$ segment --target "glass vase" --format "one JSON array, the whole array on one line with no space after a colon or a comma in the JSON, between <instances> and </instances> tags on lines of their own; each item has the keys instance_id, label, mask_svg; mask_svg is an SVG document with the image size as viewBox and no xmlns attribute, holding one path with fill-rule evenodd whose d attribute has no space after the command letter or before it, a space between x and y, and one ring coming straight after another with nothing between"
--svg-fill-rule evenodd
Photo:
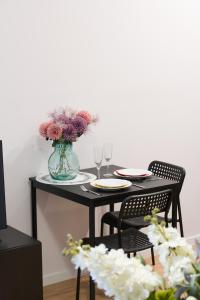
<instances>
[{"instance_id":1,"label":"glass vase","mask_svg":"<svg viewBox=\"0 0 200 300\"><path fill-rule=\"evenodd\" d=\"M49 158L48 162L48 166L49 172L51 176L53 179L65 181L73 179L76 177L79 171L79 161L77 156L73 151L72 143L68 142L56 142L54 146L54 151Z\"/></svg>"}]
</instances>

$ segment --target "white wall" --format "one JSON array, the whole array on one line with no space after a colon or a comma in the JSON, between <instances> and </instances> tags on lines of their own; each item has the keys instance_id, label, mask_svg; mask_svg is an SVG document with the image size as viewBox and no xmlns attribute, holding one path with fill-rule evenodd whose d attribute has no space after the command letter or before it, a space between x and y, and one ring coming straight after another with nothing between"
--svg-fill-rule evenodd
<instances>
[{"instance_id":1,"label":"white wall","mask_svg":"<svg viewBox=\"0 0 200 300\"><path fill-rule=\"evenodd\" d=\"M52 147L38 136L38 125L46 119L46 114L57 107L68 105L77 108L87 109L99 115L100 121L87 136L80 139L75 146L80 159L81 167L93 166L91 149L94 142L112 141L114 145L114 162L123 166L146 167L152 159L159 159L184 166L187 171L187 175L182 193L182 203L186 237L199 234L199 170L200 164L199 117L200 39L200 20L199 16L200 2L196 0L171 0L167 1L149 0L136 1L132 0L53 0L0 0L0 99L1 103L0 124L0 136L3 140L4 148L7 212L9 224L27 233L31 233L30 208L30 189L28 177L47 170L47 159ZM38 192L39 237L43 243L43 255L45 283L73 276L73 269L68 261L59 254L64 246L66 232L72 232L76 238L87 233L87 209L73 204L57 197L53 197L43 192Z\"/></svg>"}]
</instances>

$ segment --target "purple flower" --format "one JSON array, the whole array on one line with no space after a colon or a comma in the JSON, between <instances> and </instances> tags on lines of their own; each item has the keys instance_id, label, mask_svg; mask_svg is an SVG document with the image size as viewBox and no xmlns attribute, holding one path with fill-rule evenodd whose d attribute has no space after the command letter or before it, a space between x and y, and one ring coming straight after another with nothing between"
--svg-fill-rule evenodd
<instances>
[{"instance_id":1,"label":"purple flower","mask_svg":"<svg viewBox=\"0 0 200 300\"><path fill-rule=\"evenodd\" d=\"M79 136L83 134L87 129L87 124L86 120L81 117L78 116L74 118L72 122L73 125L75 129L76 129Z\"/></svg>"},{"instance_id":2,"label":"purple flower","mask_svg":"<svg viewBox=\"0 0 200 300\"><path fill-rule=\"evenodd\" d=\"M65 112L63 108L58 109L60 110L55 110L51 113L48 115L54 120L52 121L56 122L59 115L65 115Z\"/></svg>"},{"instance_id":3,"label":"purple flower","mask_svg":"<svg viewBox=\"0 0 200 300\"><path fill-rule=\"evenodd\" d=\"M59 114L56 118L56 122L62 124L68 124L70 121L68 117L64 114Z\"/></svg>"},{"instance_id":4,"label":"purple flower","mask_svg":"<svg viewBox=\"0 0 200 300\"><path fill-rule=\"evenodd\" d=\"M75 142L77 137L77 132L75 128L72 124L68 123L70 124L66 124L63 129L63 138L68 141L71 142Z\"/></svg>"}]
</instances>

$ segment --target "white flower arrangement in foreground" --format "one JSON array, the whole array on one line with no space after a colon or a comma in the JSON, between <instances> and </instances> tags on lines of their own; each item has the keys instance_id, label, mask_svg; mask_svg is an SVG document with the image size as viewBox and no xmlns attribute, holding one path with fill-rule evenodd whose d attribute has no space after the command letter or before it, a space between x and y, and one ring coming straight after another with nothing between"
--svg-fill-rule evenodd
<instances>
[{"instance_id":1,"label":"white flower arrangement in foreground","mask_svg":"<svg viewBox=\"0 0 200 300\"><path fill-rule=\"evenodd\" d=\"M197 254L193 251L192 246L188 244L184 238L181 238L176 229L171 227L165 229L164 223L158 224L156 216L157 210L154 210L150 218L152 223L148 228L148 236L158 252L160 262L163 268L163 276L153 271L152 267L144 264L144 261L137 257L128 258L122 249L108 251L104 244L94 247L87 245L82 245L82 241L77 242L73 241L72 237L68 235L67 247L63 251L63 255L71 255L75 267L88 270L91 276L99 288L104 290L107 296L112 297L116 300L171 300L180 299L195 300L200 299L200 277L199 248Z\"/></svg>"}]
</instances>

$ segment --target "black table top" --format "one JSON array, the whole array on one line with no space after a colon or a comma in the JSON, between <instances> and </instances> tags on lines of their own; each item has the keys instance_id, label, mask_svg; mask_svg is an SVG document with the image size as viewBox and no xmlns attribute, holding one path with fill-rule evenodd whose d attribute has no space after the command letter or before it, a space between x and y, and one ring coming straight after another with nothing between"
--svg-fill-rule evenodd
<instances>
[{"instance_id":1,"label":"black table top","mask_svg":"<svg viewBox=\"0 0 200 300\"><path fill-rule=\"evenodd\" d=\"M36 177L31 177L30 180L33 187L56 195L78 203L82 205L87 206L94 205L95 207L115 203L120 202L126 197L131 195L142 194L148 192L150 193L161 190L164 188L168 189L172 189L177 188L178 182L166 179L150 180L150 178L144 179L138 182L132 182L140 185L144 187L144 188L133 186L123 190L113 191L108 191L110 192L99 190L98 191L94 188L88 183L84 185L90 189L99 192L100 196L95 195L91 193L81 191L80 185L57 185L41 183L36 180ZM81 170L81 171L90 173L97 174L96 168L89 168ZM110 171L112 172L123 167L118 166L114 165L110 165ZM102 172L105 167L102 167ZM154 176L153 179L157 179Z\"/></svg>"}]
</instances>

